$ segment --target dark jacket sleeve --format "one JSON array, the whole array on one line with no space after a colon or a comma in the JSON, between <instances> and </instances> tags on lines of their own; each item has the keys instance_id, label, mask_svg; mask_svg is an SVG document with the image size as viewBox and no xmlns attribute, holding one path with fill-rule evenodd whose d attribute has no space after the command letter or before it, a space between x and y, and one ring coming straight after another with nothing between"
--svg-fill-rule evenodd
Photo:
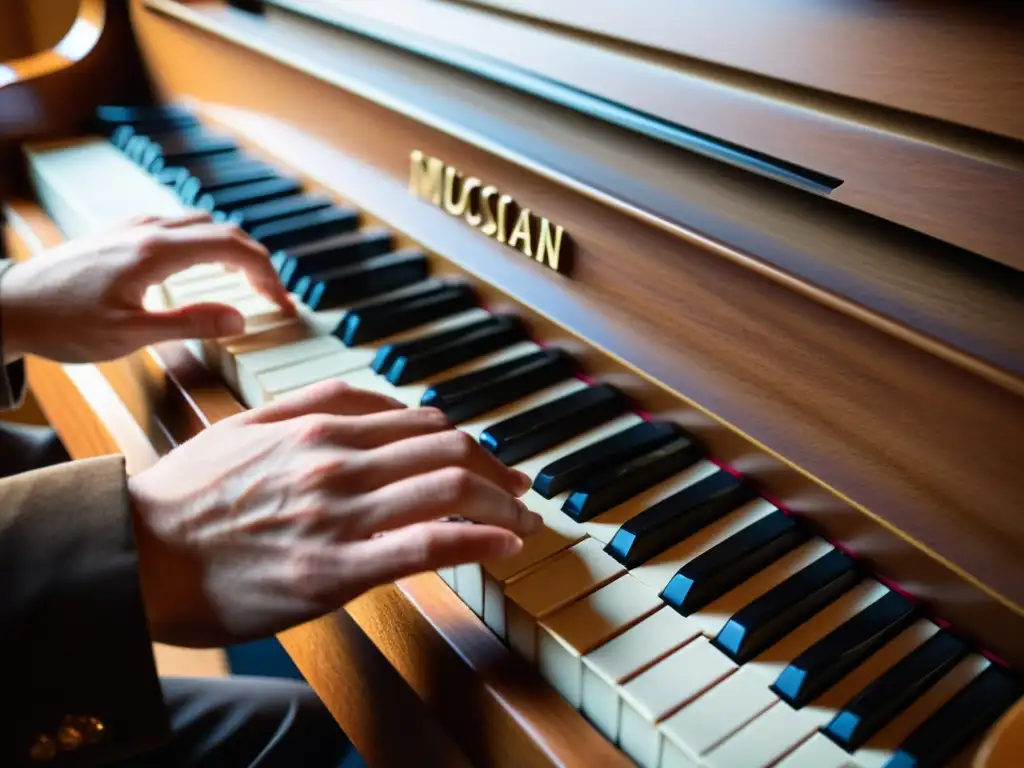
<instances>
[{"instance_id":1,"label":"dark jacket sleeve","mask_svg":"<svg viewBox=\"0 0 1024 768\"><path fill-rule=\"evenodd\" d=\"M61 465L0 480L0 684L6 714L0 717L0 766L36 766L48 764L62 768L85 768L152 749L168 738L169 726L142 603L124 461L120 456L109 456ZM0 411L20 402L24 386L21 363L0 368Z\"/></svg>"}]
</instances>

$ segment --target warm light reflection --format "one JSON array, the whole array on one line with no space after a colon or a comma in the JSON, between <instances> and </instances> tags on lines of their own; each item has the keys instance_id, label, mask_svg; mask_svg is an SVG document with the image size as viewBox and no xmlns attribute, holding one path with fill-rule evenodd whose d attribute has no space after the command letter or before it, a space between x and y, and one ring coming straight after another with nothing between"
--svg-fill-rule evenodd
<instances>
[{"instance_id":1,"label":"warm light reflection","mask_svg":"<svg viewBox=\"0 0 1024 768\"><path fill-rule=\"evenodd\" d=\"M57 44L53 50L60 55L72 61L78 61L84 58L96 44L100 35L100 27L79 16L63 39Z\"/></svg>"},{"instance_id":2,"label":"warm light reflection","mask_svg":"<svg viewBox=\"0 0 1024 768\"><path fill-rule=\"evenodd\" d=\"M0 64L0 89L14 82L19 78L15 70L9 66Z\"/></svg>"}]
</instances>

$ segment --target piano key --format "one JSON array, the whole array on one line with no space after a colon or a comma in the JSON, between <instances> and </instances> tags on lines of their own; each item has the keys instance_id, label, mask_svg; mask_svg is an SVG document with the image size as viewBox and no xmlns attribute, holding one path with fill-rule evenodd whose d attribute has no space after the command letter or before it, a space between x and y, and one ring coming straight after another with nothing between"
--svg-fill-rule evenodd
<instances>
[{"instance_id":1,"label":"piano key","mask_svg":"<svg viewBox=\"0 0 1024 768\"><path fill-rule=\"evenodd\" d=\"M945 631L940 631L861 692L838 713L825 728L825 734L843 748L851 752L856 750L920 696L922 692L939 680L967 654L969 649L964 642Z\"/></svg>"},{"instance_id":2,"label":"piano key","mask_svg":"<svg viewBox=\"0 0 1024 768\"><path fill-rule=\"evenodd\" d=\"M215 156L206 161L197 161L177 166L168 166L153 174L157 182L169 188L179 195L185 184L191 181L205 187L208 184L216 185L222 181L229 184L233 182L240 176L245 180L252 181L247 176L254 172L268 172L276 176L275 171L265 164L253 158L233 155Z\"/></svg>"},{"instance_id":3,"label":"piano key","mask_svg":"<svg viewBox=\"0 0 1024 768\"><path fill-rule=\"evenodd\" d=\"M820 733L815 733L811 738L803 743L777 764L777 768L859 768L852 756Z\"/></svg>"},{"instance_id":4,"label":"piano key","mask_svg":"<svg viewBox=\"0 0 1024 768\"><path fill-rule=\"evenodd\" d=\"M441 578L452 590L457 592L457 571L456 567L445 567L438 569L437 573Z\"/></svg>"},{"instance_id":5,"label":"piano key","mask_svg":"<svg viewBox=\"0 0 1024 768\"><path fill-rule=\"evenodd\" d=\"M910 753L896 757L910 737L947 703L991 666L991 662L978 653L971 653L963 659L934 685L925 691L903 712L878 732L852 755L858 768L905 768L909 766L923 768L930 764L909 762Z\"/></svg>"},{"instance_id":6,"label":"piano key","mask_svg":"<svg viewBox=\"0 0 1024 768\"><path fill-rule=\"evenodd\" d=\"M504 463L511 466L549 449L587 430L598 426L626 412L628 405L623 395L611 385L598 384L549 404L492 425L480 437L480 443Z\"/></svg>"},{"instance_id":7,"label":"piano key","mask_svg":"<svg viewBox=\"0 0 1024 768\"><path fill-rule=\"evenodd\" d=\"M285 368L278 368L256 376L258 390L255 403L259 405L273 400L285 394L328 379L339 378L350 372L350 358L342 351L338 353L315 357Z\"/></svg>"},{"instance_id":8,"label":"piano key","mask_svg":"<svg viewBox=\"0 0 1024 768\"><path fill-rule=\"evenodd\" d=\"M139 132L145 133L171 129L179 130L200 125L198 118L186 109L172 105L142 106L101 105L96 108L95 121L102 133L108 135L119 127L129 127Z\"/></svg>"},{"instance_id":9,"label":"piano key","mask_svg":"<svg viewBox=\"0 0 1024 768\"><path fill-rule=\"evenodd\" d=\"M809 534L793 519L779 509L710 549L688 563L675 574L661 593L663 600L684 615L688 615L702 608L753 576L807 540Z\"/></svg>"},{"instance_id":10,"label":"piano key","mask_svg":"<svg viewBox=\"0 0 1024 768\"><path fill-rule=\"evenodd\" d=\"M631 574L650 586L662 590L676 572L694 558L760 518L777 510L775 506L762 499L756 499L711 522L670 547L660 554L629 570Z\"/></svg>"},{"instance_id":11,"label":"piano key","mask_svg":"<svg viewBox=\"0 0 1024 768\"><path fill-rule=\"evenodd\" d=\"M699 768L699 764L693 761L682 752L672 748L672 745L668 743L663 739L663 748L659 763L659 768Z\"/></svg>"},{"instance_id":12,"label":"piano key","mask_svg":"<svg viewBox=\"0 0 1024 768\"><path fill-rule=\"evenodd\" d=\"M399 296L372 300L349 310L342 319L335 333L346 345L353 346L380 340L401 332L477 306L477 299L470 286L446 284L434 281L424 281L422 289Z\"/></svg>"},{"instance_id":13,"label":"piano key","mask_svg":"<svg viewBox=\"0 0 1024 768\"><path fill-rule=\"evenodd\" d=\"M762 677L747 669L741 667L702 695L685 705L658 725L664 739L664 751L678 751L695 761L699 759L777 702L779 698L766 686Z\"/></svg>"},{"instance_id":14,"label":"piano key","mask_svg":"<svg viewBox=\"0 0 1024 768\"><path fill-rule=\"evenodd\" d=\"M471 333L481 328L486 328L494 325L495 316L488 313L477 322L471 325L438 333L422 334L416 335L400 343L382 345L371 364L372 371L385 375L400 357L418 355L426 351L442 347Z\"/></svg>"},{"instance_id":15,"label":"piano key","mask_svg":"<svg viewBox=\"0 0 1024 768\"><path fill-rule=\"evenodd\" d=\"M697 627L670 609L662 608L610 641L583 656L582 704L581 710L605 737L614 742L618 741L622 705L621 692L624 685L660 660L699 637Z\"/></svg>"},{"instance_id":16,"label":"piano key","mask_svg":"<svg viewBox=\"0 0 1024 768\"><path fill-rule=\"evenodd\" d=\"M688 484L666 498L660 499L651 506L623 523L608 543L608 552L628 568L634 568L648 561L756 497L753 487L723 470L719 470L695 483ZM668 583L667 579L659 587Z\"/></svg>"},{"instance_id":17,"label":"piano key","mask_svg":"<svg viewBox=\"0 0 1024 768\"><path fill-rule=\"evenodd\" d=\"M561 608L600 588L623 573L622 566L607 556L598 542L584 540L562 552L514 582L506 589L505 604L507 635L510 646L531 663L536 658L536 624Z\"/></svg>"},{"instance_id":18,"label":"piano key","mask_svg":"<svg viewBox=\"0 0 1024 768\"><path fill-rule=\"evenodd\" d=\"M289 178L277 178L271 180L242 185L208 193L202 193L193 201L184 201L199 210L213 213L219 211L229 214L235 210L295 195L301 193L301 186L297 180ZM255 238L256 231L249 234Z\"/></svg>"},{"instance_id":19,"label":"piano key","mask_svg":"<svg viewBox=\"0 0 1024 768\"><path fill-rule=\"evenodd\" d=\"M313 276L307 276L300 279L294 290L312 310L322 310L356 302L417 283L428 278L429 267L425 254L417 249L402 249L354 264L326 271Z\"/></svg>"},{"instance_id":20,"label":"piano key","mask_svg":"<svg viewBox=\"0 0 1024 768\"><path fill-rule=\"evenodd\" d=\"M552 614L538 624L537 663L541 675L559 691L567 701L577 708L581 707L582 695L583 656L658 610L662 606L655 591L633 579L626 574L580 600Z\"/></svg>"},{"instance_id":21,"label":"piano key","mask_svg":"<svg viewBox=\"0 0 1024 768\"><path fill-rule=\"evenodd\" d=\"M661 732L657 725L664 719L736 670L736 664L703 637L697 637L635 677L620 688L623 703L620 715L619 744L623 751L643 768L656 768L661 750Z\"/></svg>"},{"instance_id":22,"label":"piano key","mask_svg":"<svg viewBox=\"0 0 1024 768\"><path fill-rule=\"evenodd\" d=\"M289 289L295 288L301 278L348 265L390 252L393 247L393 235L387 230L380 227L356 231L344 231L338 236L275 253L274 258L282 283Z\"/></svg>"},{"instance_id":23,"label":"piano key","mask_svg":"<svg viewBox=\"0 0 1024 768\"><path fill-rule=\"evenodd\" d=\"M249 234L258 226L272 222L295 215L307 213L327 208L332 205L331 199L325 196L317 195L296 194L291 196L277 199L271 201L234 209L231 213L224 216L224 222L239 226Z\"/></svg>"},{"instance_id":24,"label":"piano key","mask_svg":"<svg viewBox=\"0 0 1024 768\"><path fill-rule=\"evenodd\" d=\"M943 765L974 739L995 724L999 717L1019 699L1022 692L1021 683L1009 671L990 663L987 668L976 677L911 733L886 765L886 768L930 768Z\"/></svg>"},{"instance_id":25,"label":"piano key","mask_svg":"<svg viewBox=\"0 0 1024 768\"><path fill-rule=\"evenodd\" d=\"M181 285L199 280L205 280L214 277L219 277L227 272L226 268L221 264L215 263L201 263L193 266L169 276L162 283L161 288L168 286Z\"/></svg>"},{"instance_id":26,"label":"piano key","mask_svg":"<svg viewBox=\"0 0 1024 768\"><path fill-rule=\"evenodd\" d=\"M185 131L165 134L153 135L147 148L137 159L140 165L149 172L154 174L166 167L175 165L182 162L201 158L206 159L216 156L223 157L235 155L239 150L237 144L229 138L208 133L204 131Z\"/></svg>"},{"instance_id":27,"label":"piano key","mask_svg":"<svg viewBox=\"0 0 1024 768\"><path fill-rule=\"evenodd\" d=\"M293 318L276 326L254 333L249 333L224 339L213 340L204 346L204 360L208 366L218 371L226 384L246 403L247 398L242 396L239 382L237 359L242 356L257 352L267 351L312 338L313 332L309 325L301 320Z\"/></svg>"},{"instance_id":28,"label":"piano key","mask_svg":"<svg viewBox=\"0 0 1024 768\"><path fill-rule=\"evenodd\" d=\"M700 609L687 615L700 627L703 634L711 639L717 636L736 613L780 584L834 550L831 544L821 538L813 538L797 548ZM782 670L781 666L771 674L765 685L770 685Z\"/></svg>"},{"instance_id":29,"label":"piano key","mask_svg":"<svg viewBox=\"0 0 1024 768\"><path fill-rule=\"evenodd\" d=\"M269 395L279 391L300 387L321 379L309 380L309 369L304 364L330 358L331 371L336 371L338 354L344 352L344 348L337 339L329 336L311 336L295 342L253 351L243 351L234 357L234 365L237 375L238 387L244 401L252 407L267 400ZM265 383L263 377L275 372L279 373ZM300 382L289 387L294 380Z\"/></svg>"},{"instance_id":30,"label":"piano key","mask_svg":"<svg viewBox=\"0 0 1024 768\"><path fill-rule=\"evenodd\" d=\"M571 377L573 372L574 364L570 356L561 349L542 349L530 355L464 376L443 381L431 387L424 395L420 405L441 409L453 423L462 422L488 412Z\"/></svg>"},{"instance_id":31,"label":"piano key","mask_svg":"<svg viewBox=\"0 0 1024 768\"><path fill-rule=\"evenodd\" d=\"M255 290L243 273L235 271L226 271L218 275L212 275L205 279L171 284L164 286L165 297L170 307L181 307L197 301L218 301L226 298L251 296L255 294Z\"/></svg>"},{"instance_id":32,"label":"piano key","mask_svg":"<svg viewBox=\"0 0 1024 768\"><path fill-rule=\"evenodd\" d=\"M334 206L276 220L256 227L250 234L253 239L259 242L270 251L273 252L316 240L353 232L360 224L360 214L356 209L333 207Z\"/></svg>"},{"instance_id":33,"label":"piano key","mask_svg":"<svg viewBox=\"0 0 1024 768\"><path fill-rule=\"evenodd\" d=\"M808 649L790 663L774 683L773 690L793 707L800 707L828 688L843 675L916 620L916 610L908 600L896 592L888 590L884 596Z\"/></svg>"},{"instance_id":34,"label":"piano key","mask_svg":"<svg viewBox=\"0 0 1024 768\"><path fill-rule=\"evenodd\" d=\"M838 550L834 550L791 577L738 612L726 625L714 640L715 644L740 664L758 654L854 585L860 579L854 560Z\"/></svg>"},{"instance_id":35,"label":"piano key","mask_svg":"<svg viewBox=\"0 0 1024 768\"><path fill-rule=\"evenodd\" d=\"M453 338L442 343L412 348L418 342L409 342L409 346L396 353L394 360L383 375L387 380L397 386L419 381L432 376L436 376L467 362L509 347L527 339L526 330L515 315L495 315L479 325L467 327L458 338Z\"/></svg>"},{"instance_id":36,"label":"piano key","mask_svg":"<svg viewBox=\"0 0 1024 768\"><path fill-rule=\"evenodd\" d=\"M245 157L233 163L219 163L206 166L191 173L177 183L174 188L180 199L188 203L195 202L201 194L208 193L214 196L224 190L279 179L280 175L276 170L257 161Z\"/></svg>"},{"instance_id":37,"label":"piano key","mask_svg":"<svg viewBox=\"0 0 1024 768\"><path fill-rule=\"evenodd\" d=\"M644 422L598 443L551 463L538 474L532 489L545 498L550 498L579 484L593 475L610 470L650 451L657 449L678 438L682 433L678 426L669 422Z\"/></svg>"},{"instance_id":38,"label":"piano key","mask_svg":"<svg viewBox=\"0 0 1024 768\"><path fill-rule=\"evenodd\" d=\"M932 622L918 621L854 669L824 693L799 710L780 700L715 746L701 758L705 765L744 768L753 768L770 765L796 749L833 718L836 712L859 691L878 678L938 629ZM757 660L742 667L752 681L760 678L766 688L788 656L792 657L809 644L808 635L822 634L820 626L818 631L802 631L803 637L767 650ZM837 625L837 612L830 607L830 624ZM864 592L862 598L870 598L870 592Z\"/></svg>"}]
</instances>

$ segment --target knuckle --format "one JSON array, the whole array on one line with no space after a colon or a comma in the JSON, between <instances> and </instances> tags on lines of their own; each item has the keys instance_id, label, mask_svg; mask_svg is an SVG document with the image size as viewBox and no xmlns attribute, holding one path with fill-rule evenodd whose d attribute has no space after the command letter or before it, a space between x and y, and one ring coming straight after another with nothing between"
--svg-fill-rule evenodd
<instances>
[{"instance_id":1,"label":"knuckle","mask_svg":"<svg viewBox=\"0 0 1024 768\"><path fill-rule=\"evenodd\" d=\"M471 471L462 467L448 467L438 472L437 490L441 501L445 503L453 503L464 500L473 494L475 487L475 476Z\"/></svg>"},{"instance_id":2,"label":"knuckle","mask_svg":"<svg viewBox=\"0 0 1024 768\"><path fill-rule=\"evenodd\" d=\"M444 439L449 446L450 452L453 457L458 460L466 460L475 454L478 448L476 442L468 433L457 430L453 430L444 434Z\"/></svg>"},{"instance_id":3,"label":"knuckle","mask_svg":"<svg viewBox=\"0 0 1024 768\"><path fill-rule=\"evenodd\" d=\"M323 576L324 570L319 558L313 550L301 546L293 549L287 561L285 578L289 589L293 595L305 601L319 602L325 597L326 583Z\"/></svg>"},{"instance_id":4,"label":"knuckle","mask_svg":"<svg viewBox=\"0 0 1024 768\"><path fill-rule=\"evenodd\" d=\"M150 232L140 238L137 243L135 251L137 256L140 261L148 261L159 257L166 242L166 238L161 232Z\"/></svg>"},{"instance_id":5,"label":"knuckle","mask_svg":"<svg viewBox=\"0 0 1024 768\"><path fill-rule=\"evenodd\" d=\"M444 537L435 529L423 530L412 545L415 549L413 556L414 561L421 565L428 565L439 560L443 556L446 549Z\"/></svg>"},{"instance_id":6,"label":"knuckle","mask_svg":"<svg viewBox=\"0 0 1024 768\"><path fill-rule=\"evenodd\" d=\"M341 398L349 394L353 391L353 387L349 384L339 379L332 379L322 385L321 393L324 398L331 399Z\"/></svg>"},{"instance_id":7,"label":"knuckle","mask_svg":"<svg viewBox=\"0 0 1024 768\"><path fill-rule=\"evenodd\" d=\"M305 446L319 446L328 442L333 430L333 422L330 417L324 414L311 414L298 419L300 423L296 425L296 439L299 444Z\"/></svg>"}]
</instances>

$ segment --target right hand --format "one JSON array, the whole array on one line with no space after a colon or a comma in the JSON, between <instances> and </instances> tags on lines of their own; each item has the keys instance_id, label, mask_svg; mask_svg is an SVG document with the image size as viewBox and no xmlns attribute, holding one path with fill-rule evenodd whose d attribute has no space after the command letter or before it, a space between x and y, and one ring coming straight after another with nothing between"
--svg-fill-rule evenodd
<instances>
[{"instance_id":1,"label":"right hand","mask_svg":"<svg viewBox=\"0 0 1024 768\"><path fill-rule=\"evenodd\" d=\"M541 528L541 519L516 498L530 488L529 477L503 465L466 435L453 429L439 410L407 407L384 396L347 387L339 382L327 382L216 423L129 481L143 598L153 640L176 645L220 647L270 635L334 610L371 588L411 574L519 552L521 538ZM447 517L463 517L478 524L442 521Z\"/></svg>"}]
</instances>

